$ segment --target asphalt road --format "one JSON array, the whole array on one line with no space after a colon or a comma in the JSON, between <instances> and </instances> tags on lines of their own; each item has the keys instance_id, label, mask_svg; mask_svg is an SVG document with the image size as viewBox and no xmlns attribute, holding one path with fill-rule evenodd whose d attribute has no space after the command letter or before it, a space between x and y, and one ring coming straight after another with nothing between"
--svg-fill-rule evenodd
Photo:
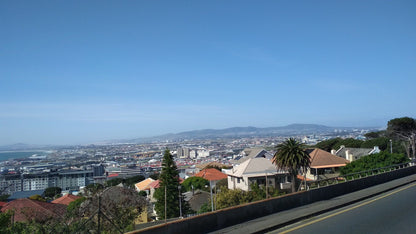
<instances>
[{"instance_id":1,"label":"asphalt road","mask_svg":"<svg viewBox=\"0 0 416 234\"><path fill-rule=\"evenodd\" d=\"M311 233L315 234L332 233L390 233L416 233L416 183L410 184L357 203L297 223L271 232L269 233Z\"/></svg>"}]
</instances>

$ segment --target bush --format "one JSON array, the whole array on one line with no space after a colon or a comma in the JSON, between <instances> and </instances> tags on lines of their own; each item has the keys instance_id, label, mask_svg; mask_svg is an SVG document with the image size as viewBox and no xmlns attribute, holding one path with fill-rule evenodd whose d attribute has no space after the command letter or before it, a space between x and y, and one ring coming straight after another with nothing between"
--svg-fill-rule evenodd
<instances>
[{"instance_id":1,"label":"bush","mask_svg":"<svg viewBox=\"0 0 416 234\"><path fill-rule=\"evenodd\" d=\"M346 165L345 167L341 168L341 175L344 175L378 168L385 167L393 165L398 164L409 162L409 159L403 154L392 154L385 152L381 152L381 153L369 155L361 158Z\"/></svg>"},{"instance_id":2,"label":"bush","mask_svg":"<svg viewBox=\"0 0 416 234\"><path fill-rule=\"evenodd\" d=\"M209 181L201 177L192 176L194 177L190 177L183 181L183 183L181 184L183 188L182 191L191 191L193 185L194 190L201 189L199 190L209 191L209 188L205 186L209 186Z\"/></svg>"}]
</instances>

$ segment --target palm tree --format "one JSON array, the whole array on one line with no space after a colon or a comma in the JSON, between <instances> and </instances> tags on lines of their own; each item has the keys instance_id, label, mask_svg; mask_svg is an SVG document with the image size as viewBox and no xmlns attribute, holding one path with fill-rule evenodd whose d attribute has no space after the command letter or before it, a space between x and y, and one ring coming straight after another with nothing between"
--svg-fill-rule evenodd
<instances>
[{"instance_id":1,"label":"palm tree","mask_svg":"<svg viewBox=\"0 0 416 234\"><path fill-rule=\"evenodd\" d=\"M298 173L301 168L305 171L310 165L310 158L309 154L304 150L305 146L301 143L293 138L290 138L285 141L277 146L277 151L274 155L272 161L277 167L288 170L292 180L292 192L296 192L295 183L295 179Z\"/></svg>"}]
</instances>

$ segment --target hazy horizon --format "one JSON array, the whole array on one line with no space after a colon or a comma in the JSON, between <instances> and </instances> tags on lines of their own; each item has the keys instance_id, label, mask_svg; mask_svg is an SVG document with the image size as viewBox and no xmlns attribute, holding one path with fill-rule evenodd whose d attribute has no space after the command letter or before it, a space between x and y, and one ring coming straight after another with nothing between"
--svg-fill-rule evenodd
<instances>
[{"instance_id":1,"label":"hazy horizon","mask_svg":"<svg viewBox=\"0 0 416 234\"><path fill-rule=\"evenodd\" d=\"M219 129L241 126L270 127L299 123L308 123L339 127L386 126L388 120L404 116L415 117L416 83L416 1L410 1L319 1L298 3L282 1L248 2L242 1L160 1L156 2L80 1L18 1L4 0L0 9L1 44L0 65L0 145L8 145L20 142L30 144L77 144L115 139L127 139L202 129Z\"/></svg>"},{"instance_id":2,"label":"hazy horizon","mask_svg":"<svg viewBox=\"0 0 416 234\"><path fill-rule=\"evenodd\" d=\"M381 126L346 126L329 126L322 124L299 123L294 123L290 124L281 126L267 126L263 127L251 126L235 126L223 128L213 128L197 129L193 129L176 132L167 132L156 135L148 135L138 136L127 138L126 137L122 138L112 138L104 139L93 141L80 142L72 143L67 143L53 144L49 143L35 144L24 142L17 142L5 145L0 145L0 147L3 146L9 146L22 144L27 145L83 145L88 144L101 143L115 141L130 140L144 138L149 138L172 134L177 134L187 132L197 131L210 130L220 130L236 128L244 128L246 127L263 128L284 127L292 125L320 125L328 127L341 128L347 127L348 128L376 128L385 129L385 127Z\"/></svg>"}]
</instances>

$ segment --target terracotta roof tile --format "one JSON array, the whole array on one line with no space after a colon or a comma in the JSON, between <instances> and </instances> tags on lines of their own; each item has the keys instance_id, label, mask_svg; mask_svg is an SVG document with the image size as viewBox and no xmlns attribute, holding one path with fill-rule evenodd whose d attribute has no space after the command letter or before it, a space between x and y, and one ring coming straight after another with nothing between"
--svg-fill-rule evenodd
<instances>
[{"instance_id":1,"label":"terracotta roof tile","mask_svg":"<svg viewBox=\"0 0 416 234\"><path fill-rule=\"evenodd\" d=\"M149 184L149 188L155 188L153 189L158 188L160 187L160 181L158 180L156 180L154 181Z\"/></svg>"},{"instance_id":2,"label":"terracotta roof tile","mask_svg":"<svg viewBox=\"0 0 416 234\"><path fill-rule=\"evenodd\" d=\"M155 189L160 187L160 181L158 180L156 180L154 181L149 184L149 188L153 188ZM179 178L179 183L182 184L184 180L185 179Z\"/></svg>"},{"instance_id":3,"label":"terracotta roof tile","mask_svg":"<svg viewBox=\"0 0 416 234\"><path fill-rule=\"evenodd\" d=\"M309 154L311 158L311 163L310 167L313 168L321 168L338 167L345 166L349 161L345 159L332 154L323 150L317 148L313 150Z\"/></svg>"},{"instance_id":4,"label":"terracotta roof tile","mask_svg":"<svg viewBox=\"0 0 416 234\"><path fill-rule=\"evenodd\" d=\"M210 181L217 181L222 179L227 178L227 175L221 172L216 169L212 168L207 168L209 169L205 169L194 175L194 176L199 177L201 177Z\"/></svg>"},{"instance_id":5,"label":"terracotta roof tile","mask_svg":"<svg viewBox=\"0 0 416 234\"><path fill-rule=\"evenodd\" d=\"M43 202L26 198L14 200L6 204L1 210L2 213L8 210L15 210L14 217L15 222L19 221L22 222L33 220L40 221L48 220L46 219L57 216L62 219L66 211L66 205Z\"/></svg>"},{"instance_id":6,"label":"terracotta roof tile","mask_svg":"<svg viewBox=\"0 0 416 234\"><path fill-rule=\"evenodd\" d=\"M144 190L148 190L150 189L149 185L153 182L156 181L151 178L147 178L149 179L146 179L140 182L135 184L136 189L138 189L140 191Z\"/></svg>"},{"instance_id":7,"label":"terracotta roof tile","mask_svg":"<svg viewBox=\"0 0 416 234\"><path fill-rule=\"evenodd\" d=\"M78 196L76 196L71 194L67 194L63 196L52 201L51 203L57 204L70 205L68 204L82 197Z\"/></svg>"}]
</instances>

